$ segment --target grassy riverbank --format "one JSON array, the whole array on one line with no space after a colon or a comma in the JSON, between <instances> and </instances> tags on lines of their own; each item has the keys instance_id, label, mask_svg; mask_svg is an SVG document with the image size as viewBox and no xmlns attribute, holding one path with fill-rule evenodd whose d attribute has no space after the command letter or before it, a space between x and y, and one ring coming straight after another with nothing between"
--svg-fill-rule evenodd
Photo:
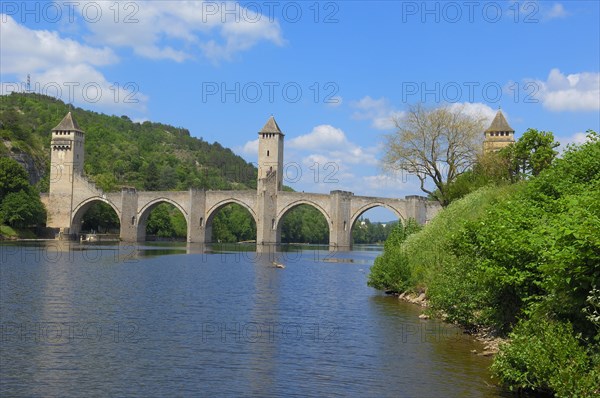
<instances>
[{"instance_id":1,"label":"grassy riverbank","mask_svg":"<svg viewBox=\"0 0 600 398\"><path fill-rule=\"evenodd\" d=\"M38 238L38 237L33 230L26 228L15 228L5 225L0 225L0 240L9 240L30 239L34 239Z\"/></svg>"},{"instance_id":2,"label":"grassy riverbank","mask_svg":"<svg viewBox=\"0 0 600 398\"><path fill-rule=\"evenodd\" d=\"M372 267L369 284L377 288L401 292L425 292L433 315L439 316L472 330L493 329L495 333L508 339L495 358L492 370L499 381L512 389L554 393L558 396L597 396L600 392L600 242L600 141L596 135L586 144L569 150L548 169L538 176L517 184L485 187L448 206L426 227L413 234L404 233L395 243L386 244L384 253Z\"/></svg>"}]
</instances>

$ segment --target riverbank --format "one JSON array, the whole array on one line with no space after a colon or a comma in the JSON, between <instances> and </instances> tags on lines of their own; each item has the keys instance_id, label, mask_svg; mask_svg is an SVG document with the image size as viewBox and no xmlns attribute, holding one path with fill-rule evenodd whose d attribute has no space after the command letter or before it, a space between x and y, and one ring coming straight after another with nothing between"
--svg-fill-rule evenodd
<instances>
[{"instance_id":1,"label":"riverbank","mask_svg":"<svg viewBox=\"0 0 600 398\"><path fill-rule=\"evenodd\" d=\"M475 341L481 342L484 346L482 351L472 350L471 353L481 356L495 356L499 351L500 344L507 342L507 339L498 336L498 333L493 328L485 327L480 327L469 330L457 323L449 323L461 328L465 334L467 334L473 337ZM413 304L425 308L430 308L429 301L425 292L414 293L410 292L404 292L400 294L395 294L398 298L398 300ZM431 311L425 310L418 317L419 319L424 320L435 318L447 323L447 316L443 313L438 318Z\"/></svg>"},{"instance_id":2,"label":"riverbank","mask_svg":"<svg viewBox=\"0 0 600 398\"><path fill-rule=\"evenodd\" d=\"M598 232L600 215L600 136L590 131L587 143L569 148L547 169L518 183L484 187L450 204L419 232L393 231L382 255L376 259L369 275L369 285L387 291L419 293L405 299L428 307L427 315L442 316L447 322L460 325L486 343L490 355L501 348L490 366L494 376L504 385L514 390L554 394L558 397L598 396L600 375L600 346L598 338L600 322L600 282L598 271L600 244ZM509 345L496 340L497 335L511 340Z\"/></svg>"},{"instance_id":3,"label":"riverbank","mask_svg":"<svg viewBox=\"0 0 600 398\"><path fill-rule=\"evenodd\" d=\"M27 239L36 239L38 238L34 232L29 229L18 228L14 228L9 226L4 225L0 225L0 240L9 240L13 241Z\"/></svg>"}]
</instances>

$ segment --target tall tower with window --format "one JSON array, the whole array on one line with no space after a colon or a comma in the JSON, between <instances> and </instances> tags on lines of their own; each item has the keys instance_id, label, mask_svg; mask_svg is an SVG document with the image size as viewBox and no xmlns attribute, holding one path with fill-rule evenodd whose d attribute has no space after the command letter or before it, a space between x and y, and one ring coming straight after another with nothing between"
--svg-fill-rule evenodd
<instances>
[{"instance_id":1,"label":"tall tower with window","mask_svg":"<svg viewBox=\"0 0 600 398\"><path fill-rule=\"evenodd\" d=\"M515 142L514 135L514 129L511 128L505 118L501 110L498 110L489 128L485 132L485 137L483 145L484 153L495 152Z\"/></svg>"},{"instance_id":2,"label":"tall tower with window","mask_svg":"<svg viewBox=\"0 0 600 398\"><path fill-rule=\"evenodd\" d=\"M272 115L259 133L258 162L258 181L259 189L266 189L266 186L275 186L276 191L282 190L283 174L283 149L284 135Z\"/></svg>"},{"instance_id":3,"label":"tall tower with window","mask_svg":"<svg viewBox=\"0 0 600 398\"><path fill-rule=\"evenodd\" d=\"M50 202L53 208L49 210L49 219L48 226L53 227L62 227L70 225L75 178L83 174L85 136L70 112L69 112L55 128L51 131L51 165L49 190Z\"/></svg>"}]
</instances>

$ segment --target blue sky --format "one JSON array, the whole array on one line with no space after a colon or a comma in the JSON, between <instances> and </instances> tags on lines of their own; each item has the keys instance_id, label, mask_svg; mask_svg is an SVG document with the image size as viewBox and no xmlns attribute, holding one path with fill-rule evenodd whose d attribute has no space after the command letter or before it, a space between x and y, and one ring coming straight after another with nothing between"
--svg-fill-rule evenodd
<instances>
[{"instance_id":1,"label":"blue sky","mask_svg":"<svg viewBox=\"0 0 600 398\"><path fill-rule=\"evenodd\" d=\"M587 129L600 130L600 10L598 1L464 1L452 2L375 1L313 2L130 1L20 2L3 1L0 10L0 75L3 93L22 89L29 73L33 90L48 93L87 109L130 117L135 121L152 120L188 128L193 135L231 148L249 161L256 161L256 134L272 113L286 135L285 161L291 164L287 184L298 190L321 192L344 188L357 194L395 197L420 193L416 178L401 179L384 174L379 165L384 134L393 133L392 117L400 117L409 104L424 102L431 106L454 105L491 119L500 105L517 137L529 127L552 131L560 142L581 142Z\"/></svg>"}]
</instances>

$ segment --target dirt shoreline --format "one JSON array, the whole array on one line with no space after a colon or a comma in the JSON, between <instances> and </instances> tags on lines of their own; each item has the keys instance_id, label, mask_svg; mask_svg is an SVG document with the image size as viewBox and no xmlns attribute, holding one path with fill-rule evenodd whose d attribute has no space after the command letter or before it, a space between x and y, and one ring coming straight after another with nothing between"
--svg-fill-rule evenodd
<instances>
[{"instance_id":1,"label":"dirt shoreline","mask_svg":"<svg viewBox=\"0 0 600 398\"><path fill-rule=\"evenodd\" d=\"M499 337L498 337L493 329L489 328L482 328L472 332L462 327L460 328L467 334L473 336L474 340L484 344L484 348L482 351L472 350L471 353L481 356L493 356L498 353L500 344L507 340ZM425 308L429 308L429 302L425 293L425 292L416 293L404 292L400 294L395 294L399 300L407 302ZM423 312L419 315L419 319L426 320L432 317L424 312ZM437 319L446 322L443 316Z\"/></svg>"}]
</instances>

